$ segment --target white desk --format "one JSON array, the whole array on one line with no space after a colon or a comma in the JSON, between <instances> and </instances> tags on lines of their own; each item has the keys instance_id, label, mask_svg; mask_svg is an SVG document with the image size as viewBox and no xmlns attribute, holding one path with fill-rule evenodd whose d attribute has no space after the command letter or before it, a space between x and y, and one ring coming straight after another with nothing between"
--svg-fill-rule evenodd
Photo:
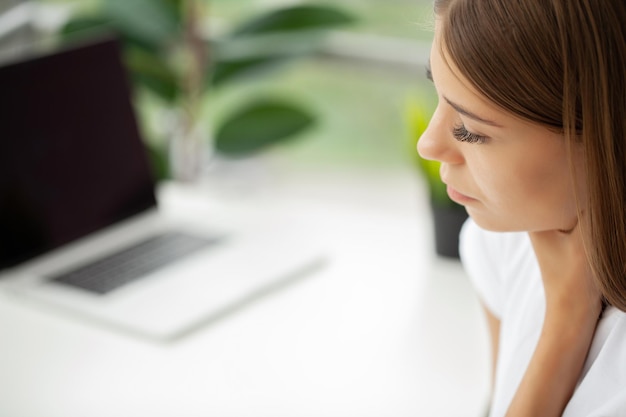
<instances>
[{"instance_id":1,"label":"white desk","mask_svg":"<svg viewBox=\"0 0 626 417\"><path fill-rule=\"evenodd\" d=\"M385 174L306 176L248 196L219 196L228 205L239 207L242 213L287 213L300 218L326 241L329 264L305 279L176 342L159 344L125 335L70 316L19 301L0 292L0 417L262 417L322 417L483 416L488 388L488 347L477 301L458 263L433 257L430 223L420 185L410 172ZM217 210L214 197L206 206L203 198L169 188L163 194L172 210L184 199L192 210Z\"/></svg>"}]
</instances>

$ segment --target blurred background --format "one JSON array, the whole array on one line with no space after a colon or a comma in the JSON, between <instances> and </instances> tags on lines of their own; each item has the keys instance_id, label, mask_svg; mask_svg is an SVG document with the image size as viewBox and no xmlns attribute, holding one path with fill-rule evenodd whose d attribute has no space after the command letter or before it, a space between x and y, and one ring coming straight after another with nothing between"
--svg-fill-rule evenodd
<instances>
[{"instance_id":1,"label":"blurred background","mask_svg":"<svg viewBox=\"0 0 626 417\"><path fill-rule=\"evenodd\" d=\"M181 130L199 129L204 153L203 166L215 156L216 136L233 115L257 100L275 100L301 111L290 126L275 126L264 144L236 145L219 154L229 160L262 159L268 164L303 170L359 169L390 170L411 167L416 163L407 120L407 101L417 98L428 109L434 101L434 90L424 77L424 67L431 44L431 0L343 0L334 2L278 0L45 0L30 1L3 0L0 4L0 58L11 59L33 44L54 45L96 35L100 29L120 29L128 46L127 61L134 80L136 106L147 143L155 153L155 169L162 178L193 176L198 174L175 172L166 150L168 138L178 134L171 115L166 117L163 108L185 108L194 125ZM174 44L186 36L185 29L176 26L193 25L199 39L206 44L202 62L206 87L198 100L188 91L178 94L173 89L195 88L182 86L187 80L172 73L194 65L192 56ZM271 18L280 10L319 7L317 19L294 13L285 17L286 24L272 28ZM232 34L247 24L264 20L270 29L257 29L256 43ZM217 82L210 81L218 73L227 75ZM249 130L258 132L251 115ZM242 132L230 132L236 141ZM167 16L168 9L179 16Z\"/></svg>"},{"instance_id":2,"label":"blurred background","mask_svg":"<svg viewBox=\"0 0 626 417\"><path fill-rule=\"evenodd\" d=\"M135 109L157 178L192 184L204 183L227 194L247 194L275 188L287 179L294 190L310 188L321 192L320 198L351 198L359 193L354 182L366 183L369 179L392 186L400 177L423 189L411 191L433 208L437 254L457 258L457 231L466 216L464 210L450 201L438 174L438 164L420 159L414 148L425 127L437 101L434 88L424 75L432 37L432 0L344 0L337 2L306 0L2 0L0 23L0 60L11 61L21 54L71 45L113 33L123 40L125 61L133 87ZM390 199L373 195L381 191L360 186L366 200L350 201L359 204L376 204ZM344 179L351 192L336 189Z\"/></svg>"}]
</instances>

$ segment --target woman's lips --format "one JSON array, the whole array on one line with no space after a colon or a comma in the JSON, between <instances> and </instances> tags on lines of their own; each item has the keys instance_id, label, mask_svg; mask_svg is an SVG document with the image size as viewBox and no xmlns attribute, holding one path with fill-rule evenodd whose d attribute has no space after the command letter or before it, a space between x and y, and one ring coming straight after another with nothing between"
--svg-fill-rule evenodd
<instances>
[{"instance_id":1,"label":"woman's lips","mask_svg":"<svg viewBox=\"0 0 626 417\"><path fill-rule=\"evenodd\" d=\"M451 200L463 205L471 202L476 200L459 192L455 189L449 185L447 185L447 193Z\"/></svg>"}]
</instances>

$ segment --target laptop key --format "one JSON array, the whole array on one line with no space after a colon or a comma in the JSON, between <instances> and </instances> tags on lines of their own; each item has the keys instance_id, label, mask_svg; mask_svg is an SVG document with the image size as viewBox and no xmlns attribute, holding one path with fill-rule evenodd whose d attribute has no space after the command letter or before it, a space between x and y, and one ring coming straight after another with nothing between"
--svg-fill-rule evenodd
<instances>
[{"instance_id":1,"label":"laptop key","mask_svg":"<svg viewBox=\"0 0 626 417\"><path fill-rule=\"evenodd\" d=\"M218 238L211 239L177 232L168 232L145 240L137 244L80 267L50 278L51 282L64 284L80 288L98 294L104 295L122 286L145 276L163 267L179 260L217 242Z\"/></svg>"}]
</instances>

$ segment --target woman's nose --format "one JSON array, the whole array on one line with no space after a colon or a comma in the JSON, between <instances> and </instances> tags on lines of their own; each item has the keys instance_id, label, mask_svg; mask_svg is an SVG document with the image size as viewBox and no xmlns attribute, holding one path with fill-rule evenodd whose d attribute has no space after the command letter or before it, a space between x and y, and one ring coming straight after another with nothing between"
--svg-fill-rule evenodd
<instances>
[{"instance_id":1,"label":"woman's nose","mask_svg":"<svg viewBox=\"0 0 626 417\"><path fill-rule=\"evenodd\" d=\"M448 126L448 122L442 116L438 111L436 111L426 129L421 136L417 144L417 151L422 158L430 160L435 160L443 163L452 164L457 164L463 162L463 157L458 148L459 143L453 138L451 132L452 128Z\"/></svg>"}]
</instances>

